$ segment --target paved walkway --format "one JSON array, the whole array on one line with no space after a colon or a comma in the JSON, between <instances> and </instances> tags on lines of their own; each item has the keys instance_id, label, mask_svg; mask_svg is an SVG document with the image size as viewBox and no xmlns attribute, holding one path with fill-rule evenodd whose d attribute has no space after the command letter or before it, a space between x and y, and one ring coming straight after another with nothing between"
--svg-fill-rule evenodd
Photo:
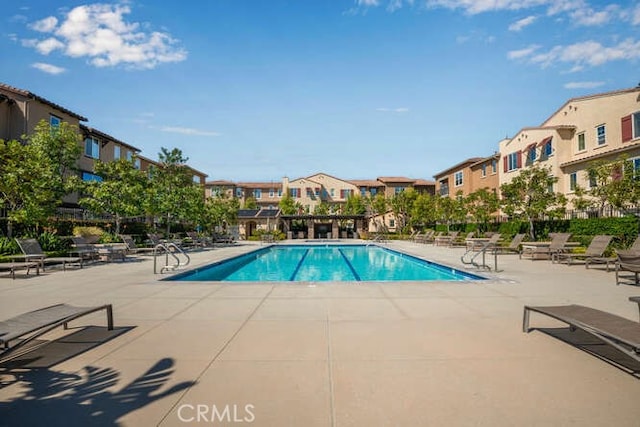
<instances>
[{"instance_id":1,"label":"paved walkway","mask_svg":"<svg viewBox=\"0 0 640 427\"><path fill-rule=\"evenodd\" d=\"M521 332L523 306L580 303L638 320L638 308L627 297L640 294L640 289L627 285L615 286L614 274L598 269L552 264L548 261L519 260L514 254L499 258L500 272L487 281L468 283L308 284L217 284L157 281L150 259L142 257L133 262L93 265L81 270L49 271L39 277L0 278L0 319L60 302L78 305L114 304L116 331L106 332L103 312L78 320L71 330L54 332L49 338L63 337L0 369L0 425L78 425L175 426L200 425L315 426L405 426L528 425L637 426L640 421L640 379L559 339L574 340L599 353L610 350L577 333L570 334L559 322L532 314L532 326L549 327L555 337L541 331ZM463 250L392 241L389 246L460 268ZM255 248L250 244L192 253L192 264L201 265Z\"/></svg>"}]
</instances>

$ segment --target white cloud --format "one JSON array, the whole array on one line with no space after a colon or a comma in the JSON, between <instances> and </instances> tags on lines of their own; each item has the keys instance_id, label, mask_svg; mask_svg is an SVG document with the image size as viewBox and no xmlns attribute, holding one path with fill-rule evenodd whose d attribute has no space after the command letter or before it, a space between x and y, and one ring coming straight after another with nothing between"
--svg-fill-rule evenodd
<instances>
[{"instance_id":1,"label":"white cloud","mask_svg":"<svg viewBox=\"0 0 640 427\"><path fill-rule=\"evenodd\" d=\"M66 71L66 69L51 64L43 63L35 63L30 66L46 73L55 75L60 74Z\"/></svg>"},{"instance_id":2,"label":"white cloud","mask_svg":"<svg viewBox=\"0 0 640 427\"><path fill-rule=\"evenodd\" d=\"M521 59L530 56L541 47L538 45L531 45L527 47L519 50L510 51L507 55L509 59Z\"/></svg>"},{"instance_id":3,"label":"white cloud","mask_svg":"<svg viewBox=\"0 0 640 427\"><path fill-rule=\"evenodd\" d=\"M596 11L591 8L586 6L577 8L570 13L573 23L584 26L594 26L603 25L614 19L618 16L619 7L615 5L610 5L600 11Z\"/></svg>"},{"instance_id":4,"label":"white cloud","mask_svg":"<svg viewBox=\"0 0 640 427\"><path fill-rule=\"evenodd\" d=\"M529 16L527 17L519 20L513 23L508 27L509 31L520 31L527 26L531 25L535 22L536 18L535 16Z\"/></svg>"},{"instance_id":5,"label":"white cloud","mask_svg":"<svg viewBox=\"0 0 640 427\"><path fill-rule=\"evenodd\" d=\"M56 27L58 23L58 19L52 16L40 20L29 24L29 28L39 32L52 32Z\"/></svg>"},{"instance_id":6,"label":"white cloud","mask_svg":"<svg viewBox=\"0 0 640 427\"><path fill-rule=\"evenodd\" d=\"M166 126L160 128L160 131L165 132L173 133L177 133L185 135L206 136L220 136L220 133L211 131L205 131L192 128L176 127L172 127Z\"/></svg>"},{"instance_id":7,"label":"white cloud","mask_svg":"<svg viewBox=\"0 0 640 427\"><path fill-rule=\"evenodd\" d=\"M60 23L55 17L48 17L33 23L28 27L37 31L52 34L44 40L24 40L23 45L36 48L41 54L48 54L55 50L61 50L65 55L73 57L86 57L93 66L100 67L108 67L121 65L132 68L151 69L161 63L182 61L186 59L187 53L170 34L163 32L145 32L139 23L125 21L125 16L131 12L128 5L91 4L76 7L68 12Z\"/></svg>"},{"instance_id":8,"label":"white cloud","mask_svg":"<svg viewBox=\"0 0 640 427\"><path fill-rule=\"evenodd\" d=\"M629 38L613 46L607 47L602 45L598 42L592 40L573 44L566 46L558 45L545 52L530 57L530 62L545 67L553 65L556 63L568 63L573 65L574 69L580 69L585 66L599 66L611 61L622 60L631 60L640 58L640 42ZM510 52L509 58L514 59L530 56L530 53L517 56L512 56Z\"/></svg>"},{"instance_id":9,"label":"white cloud","mask_svg":"<svg viewBox=\"0 0 640 427\"><path fill-rule=\"evenodd\" d=\"M570 89L590 89L602 86L606 83L605 82L599 81L587 81L583 82L570 82L565 84L563 88Z\"/></svg>"},{"instance_id":10,"label":"white cloud","mask_svg":"<svg viewBox=\"0 0 640 427\"><path fill-rule=\"evenodd\" d=\"M632 25L640 25L640 5L639 3L631 13L631 21Z\"/></svg>"},{"instance_id":11,"label":"white cloud","mask_svg":"<svg viewBox=\"0 0 640 427\"><path fill-rule=\"evenodd\" d=\"M456 10L461 9L465 12L472 15L486 12L504 10L521 10L547 4L551 1L549 0L426 0L427 6L435 8L439 7Z\"/></svg>"}]
</instances>

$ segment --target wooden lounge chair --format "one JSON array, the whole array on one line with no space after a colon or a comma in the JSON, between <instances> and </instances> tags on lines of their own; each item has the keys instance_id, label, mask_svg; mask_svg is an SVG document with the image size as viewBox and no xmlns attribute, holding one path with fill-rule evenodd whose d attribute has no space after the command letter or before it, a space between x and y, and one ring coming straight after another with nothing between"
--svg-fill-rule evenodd
<instances>
[{"instance_id":1,"label":"wooden lounge chair","mask_svg":"<svg viewBox=\"0 0 640 427\"><path fill-rule=\"evenodd\" d=\"M577 259L581 259L585 261L586 269L589 263L606 263L608 272L609 268L609 261L615 261L615 257L614 259L604 257L604 254L613 237L609 235L595 235L584 253L562 252L556 254L556 260L559 264L566 260L567 265L571 265L572 262Z\"/></svg>"},{"instance_id":2,"label":"wooden lounge chair","mask_svg":"<svg viewBox=\"0 0 640 427\"><path fill-rule=\"evenodd\" d=\"M617 258L615 271L616 279L616 285L620 285L622 277L621 271L627 271L633 273L634 280L634 284L637 285L639 284L640 263L640 253L633 251L617 251Z\"/></svg>"},{"instance_id":3,"label":"wooden lounge chair","mask_svg":"<svg viewBox=\"0 0 640 427\"><path fill-rule=\"evenodd\" d=\"M25 261L33 261L37 262L42 270L45 271L45 264L62 264L64 271L68 264L74 264L82 268L83 264L83 258L78 256L60 257L47 257L47 256L36 239L32 238L28 239L16 239L15 239L17 243L24 255L20 256L20 257L25 259Z\"/></svg>"},{"instance_id":4,"label":"wooden lounge chair","mask_svg":"<svg viewBox=\"0 0 640 427\"><path fill-rule=\"evenodd\" d=\"M92 244L87 241L86 238L79 236L74 236L70 238L72 243L72 247L69 251L70 254L79 256L86 260L94 260L98 258L98 249Z\"/></svg>"},{"instance_id":5,"label":"wooden lounge chair","mask_svg":"<svg viewBox=\"0 0 640 427\"><path fill-rule=\"evenodd\" d=\"M7 320L0 322L0 345L3 347L0 350L0 358L4 358L10 353L48 332L62 325L66 329L69 322L78 318L100 310L105 310L107 314L107 326L108 330L113 330L113 316L111 304L92 307L79 307L63 304L59 304L22 314ZM10 344L16 340L15 344Z\"/></svg>"},{"instance_id":6,"label":"wooden lounge chair","mask_svg":"<svg viewBox=\"0 0 640 427\"><path fill-rule=\"evenodd\" d=\"M530 333L529 320L531 311L546 315L569 325L572 330L579 329L616 348L636 361L640 363L640 323L610 313L579 305L568 305L564 306L549 306L541 307L525 306L523 318L523 332Z\"/></svg>"}]
</instances>

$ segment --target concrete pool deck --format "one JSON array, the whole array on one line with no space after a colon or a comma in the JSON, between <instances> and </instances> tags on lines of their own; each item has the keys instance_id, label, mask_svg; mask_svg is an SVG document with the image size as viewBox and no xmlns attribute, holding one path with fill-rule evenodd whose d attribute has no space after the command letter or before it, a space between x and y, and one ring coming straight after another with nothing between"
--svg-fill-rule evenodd
<instances>
[{"instance_id":1,"label":"concrete pool deck","mask_svg":"<svg viewBox=\"0 0 640 427\"><path fill-rule=\"evenodd\" d=\"M74 321L70 330L58 330L46 336L50 343L0 368L0 425L122 425L131 426L242 425L279 426L550 425L637 426L640 421L640 378L564 341L577 342L600 354L608 354L610 349L577 332L571 334L563 324L533 313L531 326L545 328L526 334L521 331L523 305L583 304L638 321L638 307L627 299L640 293L640 288L628 285L615 286L614 273L577 265L559 265L543 260L519 260L516 254L499 257L499 272L486 281L367 284L269 284L230 284L158 281L150 257L138 257L135 262L96 264L80 270L49 271L37 277L0 278L0 320L34 309L58 303L81 305L113 304L116 331L106 331L103 312ZM390 242L387 246L462 269L462 248L446 248L407 242ZM251 250L257 245L248 244L190 253L194 267ZM619 359L627 367L638 369L632 362Z\"/></svg>"}]
</instances>

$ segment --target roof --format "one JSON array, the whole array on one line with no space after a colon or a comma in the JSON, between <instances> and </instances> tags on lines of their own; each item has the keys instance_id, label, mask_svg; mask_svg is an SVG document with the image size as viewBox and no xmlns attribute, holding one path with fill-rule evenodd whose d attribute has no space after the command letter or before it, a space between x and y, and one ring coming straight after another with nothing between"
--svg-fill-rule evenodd
<instances>
[{"instance_id":1,"label":"roof","mask_svg":"<svg viewBox=\"0 0 640 427\"><path fill-rule=\"evenodd\" d=\"M242 209L238 210L238 218L251 218L256 217L256 216L260 210L258 209Z\"/></svg>"},{"instance_id":2,"label":"roof","mask_svg":"<svg viewBox=\"0 0 640 427\"><path fill-rule=\"evenodd\" d=\"M472 158L469 158L451 167L436 174L434 174L434 177L437 177L447 175L451 172L467 166L469 166L478 162L486 159L486 157L476 157Z\"/></svg>"},{"instance_id":3,"label":"roof","mask_svg":"<svg viewBox=\"0 0 640 427\"><path fill-rule=\"evenodd\" d=\"M420 179L416 179L414 185L415 186L435 186L436 184L436 182L435 181Z\"/></svg>"},{"instance_id":4,"label":"roof","mask_svg":"<svg viewBox=\"0 0 640 427\"><path fill-rule=\"evenodd\" d=\"M13 87L4 83L0 83L0 88L5 90L40 102L48 105L71 116L76 118L81 121L88 121L88 119L60 105L48 100L29 91Z\"/></svg>"},{"instance_id":5,"label":"roof","mask_svg":"<svg viewBox=\"0 0 640 427\"><path fill-rule=\"evenodd\" d=\"M256 217L275 217L279 216L280 212L280 209L262 209L257 213Z\"/></svg>"},{"instance_id":6,"label":"roof","mask_svg":"<svg viewBox=\"0 0 640 427\"><path fill-rule=\"evenodd\" d=\"M100 137L117 143L132 149L138 152L142 151L140 149L122 141L94 128L92 128L82 124L80 124L80 128L83 132L87 132L87 133L96 135Z\"/></svg>"},{"instance_id":7,"label":"roof","mask_svg":"<svg viewBox=\"0 0 640 427\"><path fill-rule=\"evenodd\" d=\"M617 154L620 154L640 147L640 141L633 143L627 143L623 146L609 151L603 152L599 152L595 154L577 159L565 162L559 165L560 167L564 167L582 163L585 162L595 160Z\"/></svg>"},{"instance_id":8,"label":"roof","mask_svg":"<svg viewBox=\"0 0 640 427\"><path fill-rule=\"evenodd\" d=\"M413 179L405 177L378 177L377 180L384 183L390 182L401 183L411 183L415 182L415 179Z\"/></svg>"},{"instance_id":9,"label":"roof","mask_svg":"<svg viewBox=\"0 0 640 427\"><path fill-rule=\"evenodd\" d=\"M235 186L242 188L249 188L264 189L279 188L283 187L281 182L238 182Z\"/></svg>"},{"instance_id":10,"label":"roof","mask_svg":"<svg viewBox=\"0 0 640 427\"><path fill-rule=\"evenodd\" d=\"M609 96L613 96L627 93L640 92L640 85L638 87L623 89L612 91L578 97L571 98L563 104L551 115L543 122L542 126L550 120L555 116L569 104L573 102L583 101L598 98Z\"/></svg>"},{"instance_id":11,"label":"roof","mask_svg":"<svg viewBox=\"0 0 640 427\"><path fill-rule=\"evenodd\" d=\"M476 162L470 165L471 169L472 168L486 162L490 160L498 159L500 158L500 154L501 153L497 152L492 155L484 158L482 158Z\"/></svg>"},{"instance_id":12,"label":"roof","mask_svg":"<svg viewBox=\"0 0 640 427\"><path fill-rule=\"evenodd\" d=\"M382 182L374 180L348 180L348 182L359 187L381 187L385 185Z\"/></svg>"},{"instance_id":13,"label":"roof","mask_svg":"<svg viewBox=\"0 0 640 427\"><path fill-rule=\"evenodd\" d=\"M209 181L205 182L205 185L216 186L234 186L236 185L234 182L225 180L212 180L214 181Z\"/></svg>"}]
</instances>

